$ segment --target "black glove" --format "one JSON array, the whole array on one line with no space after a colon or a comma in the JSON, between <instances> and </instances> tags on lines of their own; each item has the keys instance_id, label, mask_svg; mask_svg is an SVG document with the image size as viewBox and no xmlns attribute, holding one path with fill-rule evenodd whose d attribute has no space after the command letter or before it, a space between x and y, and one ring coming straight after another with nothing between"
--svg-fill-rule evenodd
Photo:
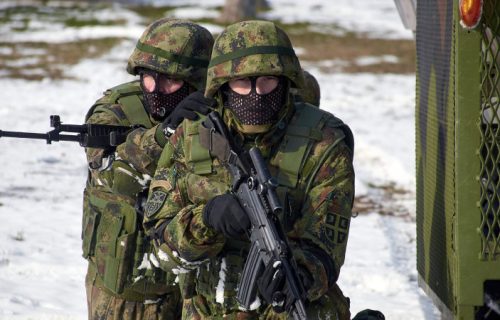
<instances>
[{"instance_id":1,"label":"black glove","mask_svg":"<svg viewBox=\"0 0 500 320\"><path fill-rule=\"evenodd\" d=\"M278 313L281 313L290 309L290 307L295 301L287 283L285 274L282 270L281 262L275 261L271 261L264 270L263 274L261 276L257 281L257 285L261 296L268 304L272 306L274 311Z\"/></svg>"},{"instance_id":2,"label":"black glove","mask_svg":"<svg viewBox=\"0 0 500 320\"><path fill-rule=\"evenodd\" d=\"M381 312L377 310L366 309L364 310L359 312L353 319L354 320L383 320L386 318L385 317Z\"/></svg>"},{"instance_id":3,"label":"black glove","mask_svg":"<svg viewBox=\"0 0 500 320\"><path fill-rule=\"evenodd\" d=\"M288 310L295 301L283 271L281 263L276 261L272 263L269 263L261 276L257 281L257 285L260 293L266 302L272 306L275 312L280 313ZM297 270L299 278L304 288L305 292L312 286L313 282L312 276L310 274L305 268L299 265Z\"/></svg>"},{"instance_id":4,"label":"black glove","mask_svg":"<svg viewBox=\"0 0 500 320\"><path fill-rule=\"evenodd\" d=\"M175 130L178 126L184 119L195 120L199 119L198 113L205 115L210 112L210 107L214 106L216 102L214 99L204 97L204 93L200 90L192 93L181 101L165 120L163 121L162 126L162 130L168 138Z\"/></svg>"},{"instance_id":5,"label":"black glove","mask_svg":"<svg viewBox=\"0 0 500 320\"><path fill-rule=\"evenodd\" d=\"M239 238L244 232L250 228L250 221L247 215L240 205L237 199L231 194L223 194L210 199L203 210L203 220L205 224L224 234L226 236L232 238Z\"/></svg>"}]
</instances>

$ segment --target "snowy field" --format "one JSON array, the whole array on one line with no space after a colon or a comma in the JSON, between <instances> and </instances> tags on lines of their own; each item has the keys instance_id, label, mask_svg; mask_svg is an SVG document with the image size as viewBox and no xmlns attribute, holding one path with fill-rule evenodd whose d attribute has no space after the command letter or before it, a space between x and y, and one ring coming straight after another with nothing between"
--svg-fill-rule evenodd
<instances>
[{"instance_id":1,"label":"snowy field","mask_svg":"<svg viewBox=\"0 0 500 320\"><path fill-rule=\"evenodd\" d=\"M384 209L395 211L393 216L365 212L352 220L346 260L340 276L340 286L351 300L353 314L365 308L379 309L385 313L387 319L439 319L439 314L430 301L418 287L415 256L414 101L415 75L369 74L323 74L317 64L305 63L304 67L317 77L322 89L321 106L337 115L351 126L356 141L355 162L357 195L384 202ZM83 150L76 144L65 142L47 145L42 141L26 141L1 138L0 143L0 219L0 319L86 319L86 302L84 289L85 261L81 256L81 215L82 193L86 177L86 163ZM63 42L70 40L124 35L128 39L100 58L88 59L68 67L66 73L75 79L31 81L0 78L0 129L45 132L49 127L49 114L59 114L64 123L82 123L87 110L106 88L133 79L125 71L125 62L144 26L143 21L134 12L115 7L114 12L103 10L98 13L98 18L107 19L119 17L128 21L125 27L108 26L104 27L66 28L59 24L32 21L33 32L23 33L7 32L12 26L0 24L0 42L39 41ZM411 39L411 33L403 29L392 0L364 1L337 0L333 6L329 0L311 0L304 4L289 0L271 0L272 8L265 17L297 22L310 21L339 26L343 29L366 34L371 37ZM199 1L177 1L169 3L184 6L175 11L176 16L186 18L213 17L215 6L223 4L223 0ZM388 198L381 190L384 185L406 191ZM14 2L1 1L0 9ZM219 27L207 25L211 31L218 32Z\"/></svg>"}]
</instances>

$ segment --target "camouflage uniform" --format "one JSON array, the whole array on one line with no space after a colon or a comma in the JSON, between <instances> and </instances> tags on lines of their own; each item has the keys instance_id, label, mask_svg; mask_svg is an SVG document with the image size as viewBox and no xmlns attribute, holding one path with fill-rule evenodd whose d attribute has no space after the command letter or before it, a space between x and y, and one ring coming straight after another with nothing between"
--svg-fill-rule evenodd
<instances>
[{"instance_id":1,"label":"camouflage uniform","mask_svg":"<svg viewBox=\"0 0 500 320\"><path fill-rule=\"evenodd\" d=\"M308 271L314 280L306 295L310 302L307 307L308 319L350 319L349 303L335 283L344 259L354 193L353 144L351 132L341 121L330 114L306 103L294 103L290 94L278 121L261 134L244 134L243 128L228 109L223 108L219 88L230 79L259 75L284 75L296 86L302 86L302 71L286 34L272 23L260 21L246 21L229 26L216 40L207 77L206 96L215 96L219 102L218 110L246 148L257 146L263 153L272 174L279 182L278 193L283 203L291 209L289 215L279 217L287 234L297 263ZM181 289L192 297L184 303L182 319L285 319L287 314L276 314L264 303L257 304L251 311L241 309L235 299L236 290L249 246L248 239L243 235L240 240L228 239L203 223L202 212L208 200L229 190L231 181L227 170L200 145L198 131L201 120L183 122L162 152L154 178L150 186L150 195L145 210L145 229L156 236L157 256L161 267L180 275ZM328 274L325 259L329 262L334 274Z\"/></svg>"},{"instance_id":2,"label":"camouflage uniform","mask_svg":"<svg viewBox=\"0 0 500 320\"><path fill-rule=\"evenodd\" d=\"M147 189L166 139L158 123L146 110L139 81L132 81L107 90L88 112L87 123L119 125L141 125L127 135L126 141L112 150L86 149L90 170L84 194L83 239L83 255L89 262L86 284L89 319L180 319L182 300L173 274L159 269L157 261L152 253L152 247L142 228L142 217L136 206L141 198L139 193ZM205 29L189 21L161 19L153 23L145 30L128 62L127 71L133 75L137 75L137 68L146 68L187 82L193 91L204 88L206 72L213 40L212 35Z\"/></svg>"}]
</instances>

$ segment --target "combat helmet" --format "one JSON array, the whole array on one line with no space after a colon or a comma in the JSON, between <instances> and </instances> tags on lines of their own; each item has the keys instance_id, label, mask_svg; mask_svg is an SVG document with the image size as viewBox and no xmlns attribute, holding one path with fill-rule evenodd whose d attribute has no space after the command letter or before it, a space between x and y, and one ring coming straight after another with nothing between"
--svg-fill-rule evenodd
<instances>
[{"instance_id":1,"label":"combat helmet","mask_svg":"<svg viewBox=\"0 0 500 320\"><path fill-rule=\"evenodd\" d=\"M220 87L231 79L263 75L285 76L291 81L292 87L303 88L303 76L301 66L288 37L284 31L271 22L253 20L240 22L229 26L216 38L207 74L207 83L205 95L209 97L214 96Z\"/></svg>"},{"instance_id":2,"label":"combat helmet","mask_svg":"<svg viewBox=\"0 0 500 320\"><path fill-rule=\"evenodd\" d=\"M144 68L156 71L187 82L197 89L201 89L204 87L208 63L210 59L210 53L213 43L213 38L210 32L206 29L190 21L175 19L165 18L156 21L149 25L139 39L135 48L128 61L127 72L133 75L138 75L138 68Z\"/></svg>"},{"instance_id":3,"label":"combat helmet","mask_svg":"<svg viewBox=\"0 0 500 320\"><path fill-rule=\"evenodd\" d=\"M319 84L316 78L309 72L304 70L303 72L304 80L304 86L302 90L301 90L299 94L303 100L303 101L315 106L319 107L321 95L320 88Z\"/></svg>"}]
</instances>

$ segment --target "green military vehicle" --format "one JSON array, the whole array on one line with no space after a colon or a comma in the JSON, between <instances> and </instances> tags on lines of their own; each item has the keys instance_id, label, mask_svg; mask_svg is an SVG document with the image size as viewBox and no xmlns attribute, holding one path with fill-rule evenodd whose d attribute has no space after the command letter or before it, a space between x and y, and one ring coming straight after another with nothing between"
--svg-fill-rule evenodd
<instances>
[{"instance_id":1,"label":"green military vehicle","mask_svg":"<svg viewBox=\"0 0 500 320\"><path fill-rule=\"evenodd\" d=\"M499 129L500 117L500 2L493 0L395 0L406 26L410 28L416 24L415 32L417 56L416 107L417 261L419 284L432 299L441 312L443 319L500 319L500 133ZM411 10L415 8L415 13L413 22Z\"/></svg>"}]
</instances>

